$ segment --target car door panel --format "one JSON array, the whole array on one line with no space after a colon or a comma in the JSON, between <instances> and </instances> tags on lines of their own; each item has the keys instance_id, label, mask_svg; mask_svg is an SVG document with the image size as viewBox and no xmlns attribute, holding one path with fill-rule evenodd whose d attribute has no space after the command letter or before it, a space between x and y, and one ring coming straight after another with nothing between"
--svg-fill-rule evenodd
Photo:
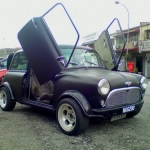
<instances>
[{"instance_id":1,"label":"car door panel","mask_svg":"<svg viewBox=\"0 0 150 150\"><path fill-rule=\"evenodd\" d=\"M9 71L5 74L5 78L3 80L3 84L5 84L5 81L9 83L11 89L14 89L12 90L13 96L15 99L17 101L21 103L24 101L22 101L23 93L23 85L24 85L23 83L24 77L26 73L26 71L16 71L18 72L14 71Z\"/></svg>"}]
</instances>

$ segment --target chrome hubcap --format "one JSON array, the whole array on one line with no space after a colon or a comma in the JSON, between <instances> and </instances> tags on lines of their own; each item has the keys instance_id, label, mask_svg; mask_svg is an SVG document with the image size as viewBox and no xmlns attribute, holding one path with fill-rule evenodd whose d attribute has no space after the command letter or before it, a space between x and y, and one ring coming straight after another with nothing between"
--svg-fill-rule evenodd
<instances>
[{"instance_id":1,"label":"chrome hubcap","mask_svg":"<svg viewBox=\"0 0 150 150\"><path fill-rule=\"evenodd\" d=\"M3 89L0 93L0 106L3 108L5 108L7 103L7 96L5 91Z\"/></svg>"},{"instance_id":2,"label":"chrome hubcap","mask_svg":"<svg viewBox=\"0 0 150 150\"><path fill-rule=\"evenodd\" d=\"M76 115L74 109L68 104L64 104L60 106L58 112L58 120L61 127L66 131L71 131L75 128L76 122Z\"/></svg>"}]
</instances>

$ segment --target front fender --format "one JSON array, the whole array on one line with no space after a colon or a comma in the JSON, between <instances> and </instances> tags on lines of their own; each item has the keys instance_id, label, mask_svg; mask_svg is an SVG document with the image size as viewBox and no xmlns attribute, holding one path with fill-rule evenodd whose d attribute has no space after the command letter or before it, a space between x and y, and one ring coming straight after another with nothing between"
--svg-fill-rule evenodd
<instances>
[{"instance_id":1,"label":"front fender","mask_svg":"<svg viewBox=\"0 0 150 150\"><path fill-rule=\"evenodd\" d=\"M83 110L84 112L87 116L91 116L92 113L90 105L85 97L80 93L76 91L72 90L67 90L69 91L65 91L64 94L63 92L59 98L59 101L58 102L62 100L64 98L71 97L76 100Z\"/></svg>"},{"instance_id":2,"label":"front fender","mask_svg":"<svg viewBox=\"0 0 150 150\"><path fill-rule=\"evenodd\" d=\"M8 91L10 95L10 98L13 99L14 99L14 98L11 87L8 82L4 82L4 83L0 85L0 88L5 87Z\"/></svg>"}]
</instances>

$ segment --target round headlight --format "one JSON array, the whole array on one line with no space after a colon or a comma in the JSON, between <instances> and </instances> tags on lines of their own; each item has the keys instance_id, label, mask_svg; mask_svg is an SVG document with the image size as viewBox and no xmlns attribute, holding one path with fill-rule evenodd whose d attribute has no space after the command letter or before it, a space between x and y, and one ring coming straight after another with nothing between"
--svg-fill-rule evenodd
<instances>
[{"instance_id":1,"label":"round headlight","mask_svg":"<svg viewBox=\"0 0 150 150\"><path fill-rule=\"evenodd\" d=\"M140 81L140 85L143 91L144 90L145 90L148 84L148 80L144 77L142 77Z\"/></svg>"},{"instance_id":2,"label":"round headlight","mask_svg":"<svg viewBox=\"0 0 150 150\"><path fill-rule=\"evenodd\" d=\"M105 79L101 79L98 84L98 90L99 94L105 95L109 93L108 92L110 91L110 86L109 82Z\"/></svg>"}]
</instances>

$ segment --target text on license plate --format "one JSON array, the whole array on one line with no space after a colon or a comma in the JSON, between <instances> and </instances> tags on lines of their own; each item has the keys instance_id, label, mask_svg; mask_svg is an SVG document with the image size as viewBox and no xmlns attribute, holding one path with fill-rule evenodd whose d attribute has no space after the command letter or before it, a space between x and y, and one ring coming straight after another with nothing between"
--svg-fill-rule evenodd
<instances>
[{"instance_id":1,"label":"text on license plate","mask_svg":"<svg viewBox=\"0 0 150 150\"><path fill-rule=\"evenodd\" d=\"M133 105L131 106L124 107L122 112L125 113L130 112L135 110L135 106Z\"/></svg>"},{"instance_id":2,"label":"text on license plate","mask_svg":"<svg viewBox=\"0 0 150 150\"><path fill-rule=\"evenodd\" d=\"M111 119L111 121L113 121L121 119L126 117L126 114L119 114L121 115L113 116Z\"/></svg>"}]
</instances>

